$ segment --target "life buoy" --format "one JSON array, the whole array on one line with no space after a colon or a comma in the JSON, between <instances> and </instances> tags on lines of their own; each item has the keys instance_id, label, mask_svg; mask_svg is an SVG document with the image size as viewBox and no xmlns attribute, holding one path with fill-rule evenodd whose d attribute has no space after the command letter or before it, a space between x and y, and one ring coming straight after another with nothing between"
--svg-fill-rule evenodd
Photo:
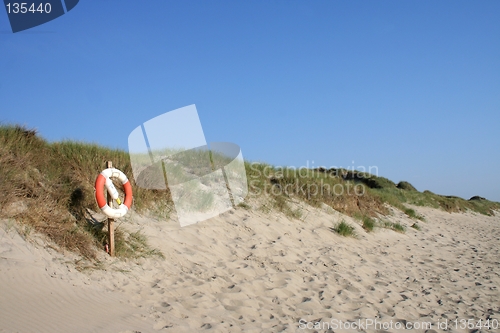
<instances>
[{"instance_id":1,"label":"life buoy","mask_svg":"<svg viewBox=\"0 0 500 333\"><path fill-rule=\"evenodd\" d=\"M126 175L121 171L115 168L109 168L102 171L97 178L95 184L95 196L99 207L105 215L111 218L119 218L126 215L131 206L132 200L132 187ZM125 197L122 204L117 191L111 179L112 177L120 179L124 189ZM103 193L103 187L106 187L107 191L111 196L119 205L118 209L113 208L108 205L107 200Z\"/></svg>"}]
</instances>

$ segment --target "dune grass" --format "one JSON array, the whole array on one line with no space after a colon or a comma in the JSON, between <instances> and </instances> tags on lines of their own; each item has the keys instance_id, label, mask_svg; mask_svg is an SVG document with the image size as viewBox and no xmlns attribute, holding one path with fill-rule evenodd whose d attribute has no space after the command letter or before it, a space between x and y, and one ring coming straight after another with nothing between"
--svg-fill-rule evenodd
<instances>
[{"instance_id":1,"label":"dune grass","mask_svg":"<svg viewBox=\"0 0 500 333\"><path fill-rule=\"evenodd\" d=\"M407 228L399 223L393 223L392 228L394 230L401 233L405 233L406 229Z\"/></svg>"},{"instance_id":2,"label":"dune grass","mask_svg":"<svg viewBox=\"0 0 500 333\"><path fill-rule=\"evenodd\" d=\"M94 198L94 183L97 176L105 167L105 162L111 160L114 166L129 176L134 194L133 209L139 212L153 212L161 218L169 218L173 206L170 191L145 189L137 186L133 177L129 154L124 151L99 146L95 144L71 141L50 143L37 135L36 131L15 125L1 125L0 130L0 217L14 218L25 226L26 234L34 230L46 235L61 248L73 251L89 258L95 258L96 252L102 248L104 225L99 225L99 230L89 221L88 210L99 211ZM276 167L263 163L244 162L248 184L249 198L261 197L262 207L269 212L273 210L281 211L291 219L301 219L302 211L298 208L292 208L295 202L304 202L315 207L326 205L349 216L361 216L365 230L371 231L375 225L373 217L389 214L386 204L396 207L412 218L423 220L408 204L438 208L451 212L459 212L469 210L489 215L500 209L500 204L479 197L469 200L451 196L442 196L429 191L419 192L408 182L395 183L385 178L350 170L336 169L300 169ZM131 257L131 251L140 256L145 253L152 253L140 235L123 235L117 254ZM250 205L244 201L238 205L248 210ZM397 226L389 226L395 230L405 229ZM218 157L212 154L211 159Z\"/></svg>"},{"instance_id":3,"label":"dune grass","mask_svg":"<svg viewBox=\"0 0 500 333\"><path fill-rule=\"evenodd\" d=\"M318 207L324 204L350 216L359 213L366 215L372 215L376 213L387 214L388 210L381 199L366 190L366 185L352 180L344 179L336 173L321 172L316 169L299 169L275 167L264 163L252 163L246 162L245 165L249 187L249 196L259 197L263 196L278 202L278 210L283 201L294 199L302 201L314 207Z\"/></svg>"},{"instance_id":4,"label":"dune grass","mask_svg":"<svg viewBox=\"0 0 500 333\"><path fill-rule=\"evenodd\" d=\"M120 230L115 231L115 252L118 257L127 258L133 258L148 257L155 256L159 258L164 259L165 257L162 252L157 249L154 249L149 246L146 236L139 232L127 233Z\"/></svg>"},{"instance_id":5,"label":"dune grass","mask_svg":"<svg viewBox=\"0 0 500 333\"><path fill-rule=\"evenodd\" d=\"M373 218L366 216L364 216L362 220L363 222L363 223L362 227L368 232L374 231L372 230L374 229L376 222L375 224L375 220Z\"/></svg>"},{"instance_id":6,"label":"dune grass","mask_svg":"<svg viewBox=\"0 0 500 333\"><path fill-rule=\"evenodd\" d=\"M408 208L406 208L403 210L405 214L409 217L414 219L418 219L422 221L425 221L425 218L422 216L416 213L414 209Z\"/></svg>"},{"instance_id":7,"label":"dune grass","mask_svg":"<svg viewBox=\"0 0 500 333\"><path fill-rule=\"evenodd\" d=\"M237 206L238 207L240 207L246 210L250 210L251 208L251 206L247 203L243 201L244 202L240 202Z\"/></svg>"},{"instance_id":8,"label":"dune grass","mask_svg":"<svg viewBox=\"0 0 500 333\"><path fill-rule=\"evenodd\" d=\"M39 137L35 131L19 126L0 126L0 216L11 217L41 233L46 235L60 247L80 254L89 258L95 258L97 249L102 249L102 235L96 233L86 214L86 209L99 210L94 198L94 183L97 176L105 167L105 161L111 160L114 166L131 175L131 168L128 154L122 151L107 148L92 144L69 141L50 143ZM136 187L131 178L134 194L134 205L136 209L147 209L154 206L156 200L169 200L169 192L146 190ZM27 208L13 212L12 207L19 206L21 202Z\"/></svg>"},{"instance_id":9,"label":"dune grass","mask_svg":"<svg viewBox=\"0 0 500 333\"><path fill-rule=\"evenodd\" d=\"M399 223L400 222L395 223L388 221L385 220L380 222L380 227L393 230L401 233L405 233L406 231L406 227Z\"/></svg>"},{"instance_id":10,"label":"dune grass","mask_svg":"<svg viewBox=\"0 0 500 333\"><path fill-rule=\"evenodd\" d=\"M424 220L423 217L416 214L406 207L405 204L411 204L417 206L424 206L441 209L450 212L463 212L470 210L485 215L493 215L495 211L500 210L500 203L490 201L485 199L479 200L466 200L460 197L439 195L428 191L421 192L404 190L396 188L382 188L380 189L368 189L371 194L377 197L384 202L401 210L411 217L417 219Z\"/></svg>"},{"instance_id":11,"label":"dune grass","mask_svg":"<svg viewBox=\"0 0 500 333\"><path fill-rule=\"evenodd\" d=\"M336 232L338 234L345 237L353 237L356 235L355 232L354 227L350 225L344 220L343 220L335 226L332 230Z\"/></svg>"}]
</instances>

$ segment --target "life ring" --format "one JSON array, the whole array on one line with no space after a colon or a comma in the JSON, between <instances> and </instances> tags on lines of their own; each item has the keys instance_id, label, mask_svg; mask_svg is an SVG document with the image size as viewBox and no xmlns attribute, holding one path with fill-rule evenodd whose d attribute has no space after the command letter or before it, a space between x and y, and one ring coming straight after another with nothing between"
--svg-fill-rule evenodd
<instances>
[{"instance_id":1,"label":"life ring","mask_svg":"<svg viewBox=\"0 0 500 333\"><path fill-rule=\"evenodd\" d=\"M115 168L107 168L100 173L95 182L95 196L99 207L105 215L111 218L119 218L126 215L131 206L132 200L132 187L126 175L121 171ZM119 197L118 193L110 177L118 178L121 182L123 186L125 194L124 202L122 203ZM118 209L113 208L108 205L107 200L103 193L103 187L104 185L111 196L119 205Z\"/></svg>"}]
</instances>

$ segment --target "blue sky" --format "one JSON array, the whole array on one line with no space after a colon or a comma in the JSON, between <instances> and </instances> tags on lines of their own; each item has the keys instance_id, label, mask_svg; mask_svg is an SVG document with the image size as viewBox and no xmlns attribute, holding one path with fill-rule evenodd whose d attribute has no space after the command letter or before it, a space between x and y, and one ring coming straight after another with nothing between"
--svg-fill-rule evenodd
<instances>
[{"instance_id":1,"label":"blue sky","mask_svg":"<svg viewBox=\"0 0 500 333\"><path fill-rule=\"evenodd\" d=\"M468 198L477 194L500 202L500 1L97 1L82 0L71 12L57 19L24 32L12 34L5 10L0 10L0 121L37 128L42 136L51 141L67 139L95 142L106 146L126 149L128 134L138 125L162 113L195 103L208 141L227 141L239 144L246 159L279 165L298 166L378 167L378 174L396 181L407 180L419 189Z\"/></svg>"}]
</instances>

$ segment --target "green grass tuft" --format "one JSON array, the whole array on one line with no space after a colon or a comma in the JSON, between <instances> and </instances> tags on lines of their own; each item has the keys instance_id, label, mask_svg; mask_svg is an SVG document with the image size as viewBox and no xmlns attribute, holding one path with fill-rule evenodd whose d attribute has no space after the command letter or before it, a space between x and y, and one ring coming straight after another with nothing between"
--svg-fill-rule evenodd
<instances>
[{"instance_id":1,"label":"green grass tuft","mask_svg":"<svg viewBox=\"0 0 500 333\"><path fill-rule=\"evenodd\" d=\"M401 233L405 233L406 231L406 230L405 226L404 226L399 223L394 223L392 227L392 229L396 231Z\"/></svg>"},{"instance_id":2,"label":"green grass tuft","mask_svg":"<svg viewBox=\"0 0 500 333\"><path fill-rule=\"evenodd\" d=\"M251 206L245 202L244 201L240 203L236 206L243 208L247 210L250 210L251 208Z\"/></svg>"},{"instance_id":3,"label":"green grass tuft","mask_svg":"<svg viewBox=\"0 0 500 333\"><path fill-rule=\"evenodd\" d=\"M424 217L416 213L414 209L409 208L405 208L404 211L405 214L411 218L418 219L423 221L425 220Z\"/></svg>"},{"instance_id":4,"label":"green grass tuft","mask_svg":"<svg viewBox=\"0 0 500 333\"><path fill-rule=\"evenodd\" d=\"M375 220L367 216L366 216L362 218L363 223L362 227L368 232L369 232L373 231L375 224Z\"/></svg>"},{"instance_id":5,"label":"green grass tuft","mask_svg":"<svg viewBox=\"0 0 500 333\"><path fill-rule=\"evenodd\" d=\"M393 223L389 221L382 221L380 225L383 228L390 229L401 233L405 233L406 232L406 228L398 222L399 223Z\"/></svg>"},{"instance_id":6,"label":"green grass tuft","mask_svg":"<svg viewBox=\"0 0 500 333\"><path fill-rule=\"evenodd\" d=\"M136 258L156 256L157 257L163 259L165 258L162 252L156 249L151 248L148 243L146 236L142 234L138 231L130 234L123 232L118 228L115 232L115 252L116 256L124 258Z\"/></svg>"},{"instance_id":7,"label":"green grass tuft","mask_svg":"<svg viewBox=\"0 0 500 333\"><path fill-rule=\"evenodd\" d=\"M345 237L350 236L352 237L356 235L355 234L354 227L353 227L344 221L346 220L342 220L333 230L334 231L340 235Z\"/></svg>"}]
</instances>

